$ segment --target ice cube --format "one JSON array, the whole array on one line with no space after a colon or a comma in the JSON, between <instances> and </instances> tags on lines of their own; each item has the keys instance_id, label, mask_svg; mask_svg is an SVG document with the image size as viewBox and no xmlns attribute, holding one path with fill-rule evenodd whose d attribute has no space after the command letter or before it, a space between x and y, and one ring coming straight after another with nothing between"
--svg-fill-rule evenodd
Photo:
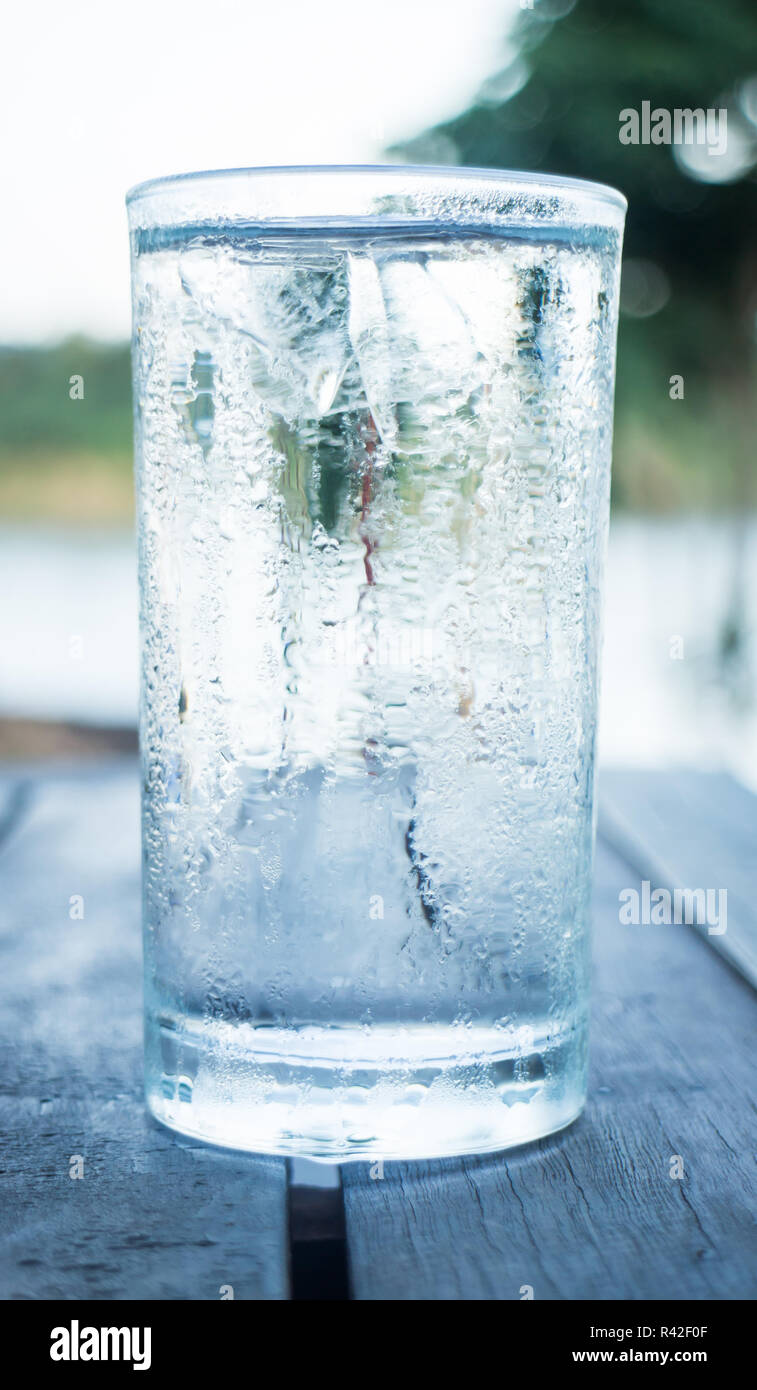
<instances>
[{"instance_id":1,"label":"ice cube","mask_svg":"<svg viewBox=\"0 0 757 1390\"><path fill-rule=\"evenodd\" d=\"M486 374L467 319L442 282L428 272L433 259L425 252L414 252L402 257L379 251L372 254L352 254L349 259L350 306L349 311L350 340L360 368L366 396L383 442L394 451L429 449L434 438L440 445L452 417L480 387Z\"/></svg>"},{"instance_id":2,"label":"ice cube","mask_svg":"<svg viewBox=\"0 0 757 1390\"><path fill-rule=\"evenodd\" d=\"M313 265L278 261L273 253L248 254L243 258L225 248L193 249L182 254L180 272L183 289L195 301L202 316L226 324L251 339L256 348L252 383L269 407L291 420L304 415L317 419L331 411L351 356L345 319L346 281L343 256L325 255Z\"/></svg>"},{"instance_id":3,"label":"ice cube","mask_svg":"<svg viewBox=\"0 0 757 1390\"><path fill-rule=\"evenodd\" d=\"M366 398L378 432L384 444L393 451L397 443L396 404L391 366L392 343L378 266L370 255L349 254L349 336L359 367Z\"/></svg>"}]
</instances>

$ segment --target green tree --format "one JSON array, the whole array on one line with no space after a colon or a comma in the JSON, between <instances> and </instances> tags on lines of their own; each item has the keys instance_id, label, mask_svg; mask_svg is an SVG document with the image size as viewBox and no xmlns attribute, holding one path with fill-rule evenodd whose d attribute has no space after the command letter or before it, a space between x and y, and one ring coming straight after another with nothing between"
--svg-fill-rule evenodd
<instances>
[{"instance_id":1,"label":"green tree","mask_svg":"<svg viewBox=\"0 0 757 1390\"><path fill-rule=\"evenodd\" d=\"M755 503L755 319L757 308L757 5L753 0L536 0L517 17L512 40L516 55L508 68L488 81L470 110L402 147L403 156L417 161L442 156L462 165L535 169L598 180L620 187L629 200L625 254L635 262L626 278L632 312L621 316L618 373L619 468L616 474L616 500L645 500L637 481L644 468L638 422L647 441L660 438L684 471L680 502L697 495L696 464L710 479L705 494L738 506ZM620 143L621 113L648 101L652 110L727 108L727 151L711 157L703 147ZM684 376L686 408L670 401L669 380L674 373ZM655 504L655 480L647 469L647 502Z\"/></svg>"}]
</instances>

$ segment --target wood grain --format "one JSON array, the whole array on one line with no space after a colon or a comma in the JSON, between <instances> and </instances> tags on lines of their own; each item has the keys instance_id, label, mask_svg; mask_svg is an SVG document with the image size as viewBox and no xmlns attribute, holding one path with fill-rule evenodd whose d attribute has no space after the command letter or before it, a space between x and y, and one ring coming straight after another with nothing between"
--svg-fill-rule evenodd
<instances>
[{"instance_id":1,"label":"wood grain","mask_svg":"<svg viewBox=\"0 0 757 1390\"><path fill-rule=\"evenodd\" d=\"M595 971L590 1102L580 1121L553 1141L486 1159L384 1166L385 1179L372 1181L363 1165L344 1169L346 1214L353 1294L360 1299L520 1299L529 1285L535 1299L746 1299L756 1293L753 1066L755 1016L752 992L690 927L621 927L618 914L620 889L639 885L636 871L600 841L597 858L594 913ZM683 1158L684 1180L671 1179L671 1157Z\"/></svg>"},{"instance_id":2,"label":"wood grain","mask_svg":"<svg viewBox=\"0 0 757 1390\"><path fill-rule=\"evenodd\" d=\"M727 774L689 772L620 770L603 773L600 829L606 841L632 862L653 888L727 888L727 926L723 935L703 929L710 946L719 951L756 986L757 981L757 797Z\"/></svg>"},{"instance_id":3,"label":"wood grain","mask_svg":"<svg viewBox=\"0 0 757 1390\"><path fill-rule=\"evenodd\" d=\"M288 1297L286 1183L285 1162L233 1155L178 1140L146 1118L141 1095L141 967L137 772L133 761L98 771L49 775L43 780L6 779L0 788L0 809L5 806L6 832L0 853L0 1006L2 1017L1 1122L0 1295L5 1298L218 1299L222 1285L233 1285L235 1299L279 1299ZM83 898L83 919L70 916L75 895ZM72 1159L83 1158L83 1178L71 1178Z\"/></svg>"}]
</instances>

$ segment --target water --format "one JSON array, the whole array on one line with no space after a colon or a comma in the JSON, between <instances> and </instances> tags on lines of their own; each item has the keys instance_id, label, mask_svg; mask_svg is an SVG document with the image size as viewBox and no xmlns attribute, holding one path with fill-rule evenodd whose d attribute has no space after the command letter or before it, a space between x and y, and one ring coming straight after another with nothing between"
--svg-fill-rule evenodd
<instances>
[{"instance_id":1,"label":"water","mask_svg":"<svg viewBox=\"0 0 757 1390\"><path fill-rule=\"evenodd\" d=\"M616 766L720 768L757 790L757 714L754 673L757 662L757 526L752 516L650 517L616 514L611 521L607 561L599 730L599 762ZM0 524L0 591L9 597L0 614L0 642L15 658L0 669L0 719L9 714L118 727L137 722L138 657L134 544L132 530ZM682 638L684 659L671 659ZM738 632L736 651L730 634Z\"/></svg>"},{"instance_id":2,"label":"water","mask_svg":"<svg viewBox=\"0 0 757 1390\"><path fill-rule=\"evenodd\" d=\"M135 268L136 380L141 407L140 528L148 1101L157 1117L188 1134L252 1150L335 1158L429 1155L501 1148L556 1130L576 1116L585 1098L589 899L592 849L599 590L607 520L617 242L404 232L205 236L197 229L141 242Z\"/></svg>"}]
</instances>

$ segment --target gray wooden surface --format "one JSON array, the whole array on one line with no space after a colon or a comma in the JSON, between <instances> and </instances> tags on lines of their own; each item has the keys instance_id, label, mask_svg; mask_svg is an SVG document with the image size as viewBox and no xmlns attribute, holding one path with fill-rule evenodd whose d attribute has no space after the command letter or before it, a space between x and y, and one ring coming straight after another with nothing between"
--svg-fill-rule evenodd
<instances>
[{"instance_id":1,"label":"gray wooden surface","mask_svg":"<svg viewBox=\"0 0 757 1390\"><path fill-rule=\"evenodd\" d=\"M639 885L640 872L599 837L597 850L594 908L595 967L590 1101L583 1118L561 1136L533 1148L460 1164L386 1165L384 1181L370 1181L364 1171L345 1170L345 1186L353 1291L357 1298L412 1298L520 1299L530 1285L535 1299L744 1299L757 1293L757 1241L755 1237L755 999L749 984L733 972L692 927L620 926L618 892ZM701 822L689 827L699 846L698 857L684 861L694 876L686 886L729 886L719 875L728 859L713 815L711 847ZM619 772L606 779L613 806L627 806L630 825L643 801L641 774ZM675 837L682 852L687 836L685 800L676 820ZM673 1156L682 1159L684 1179L670 1178ZM756 799L743 792L754 835ZM707 787L702 784L696 805L708 804ZM717 796L717 778L708 791Z\"/></svg>"},{"instance_id":2,"label":"gray wooden surface","mask_svg":"<svg viewBox=\"0 0 757 1390\"><path fill-rule=\"evenodd\" d=\"M530 1286L536 1299L747 1298L755 1294L754 1083L755 998L746 980L691 927L620 926L618 893L646 876L659 885L728 887L729 925L740 941L732 956L748 964L754 945L753 884L757 797L719 779L667 774L667 784L643 774L619 773L605 777L595 893L595 985L591 1100L585 1116L564 1135L530 1148L487 1159L385 1166L383 1180L371 1179L367 1164L343 1169L346 1227L332 1233L305 1217L297 1240L288 1226L286 1164L232 1155L177 1140L146 1119L141 1101L138 785L135 765L127 760L90 771L15 771L0 779L0 995L2 1015L0 1297L218 1299L222 1285L232 1285L236 1299L289 1298L291 1255L317 1236L332 1263L339 1245L349 1265L352 1296L359 1299L520 1299ZM84 918L69 915L75 894L83 898ZM683 1161L683 1180L669 1176L675 1154ZM81 1180L68 1176L78 1155L85 1161Z\"/></svg>"},{"instance_id":3,"label":"gray wooden surface","mask_svg":"<svg viewBox=\"0 0 757 1390\"><path fill-rule=\"evenodd\" d=\"M603 774L600 831L604 840L638 868L640 875L653 884L673 888L705 886L703 872L709 887L727 886L727 930L724 934L708 933L709 942L757 985L757 797L728 775L679 772L672 776L664 771L613 771Z\"/></svg>"},{"instance_id":4,"label":"gray wooden surface","mask_svg":"<svg viewBox=\"0 0 757 1390\"><path fill-rule=\"evenodd\" d=\"M0 997L1 1001L0 1123L2 1127L0 1231L0 1298L219 1299L221 1286L232 1284L236 1298L277 1299L288 1297L285 1162L232 1155L177 1140L146 1117L141 1098L141 972L137 771L133 761L97 772L7 778L0 791L0 821L5 829L0 851ZM83 919L70 918L72 896L83 898ZM83 1177L71 1178L76 1157L83 1158Z\"/></svg>"}]
</instances>

